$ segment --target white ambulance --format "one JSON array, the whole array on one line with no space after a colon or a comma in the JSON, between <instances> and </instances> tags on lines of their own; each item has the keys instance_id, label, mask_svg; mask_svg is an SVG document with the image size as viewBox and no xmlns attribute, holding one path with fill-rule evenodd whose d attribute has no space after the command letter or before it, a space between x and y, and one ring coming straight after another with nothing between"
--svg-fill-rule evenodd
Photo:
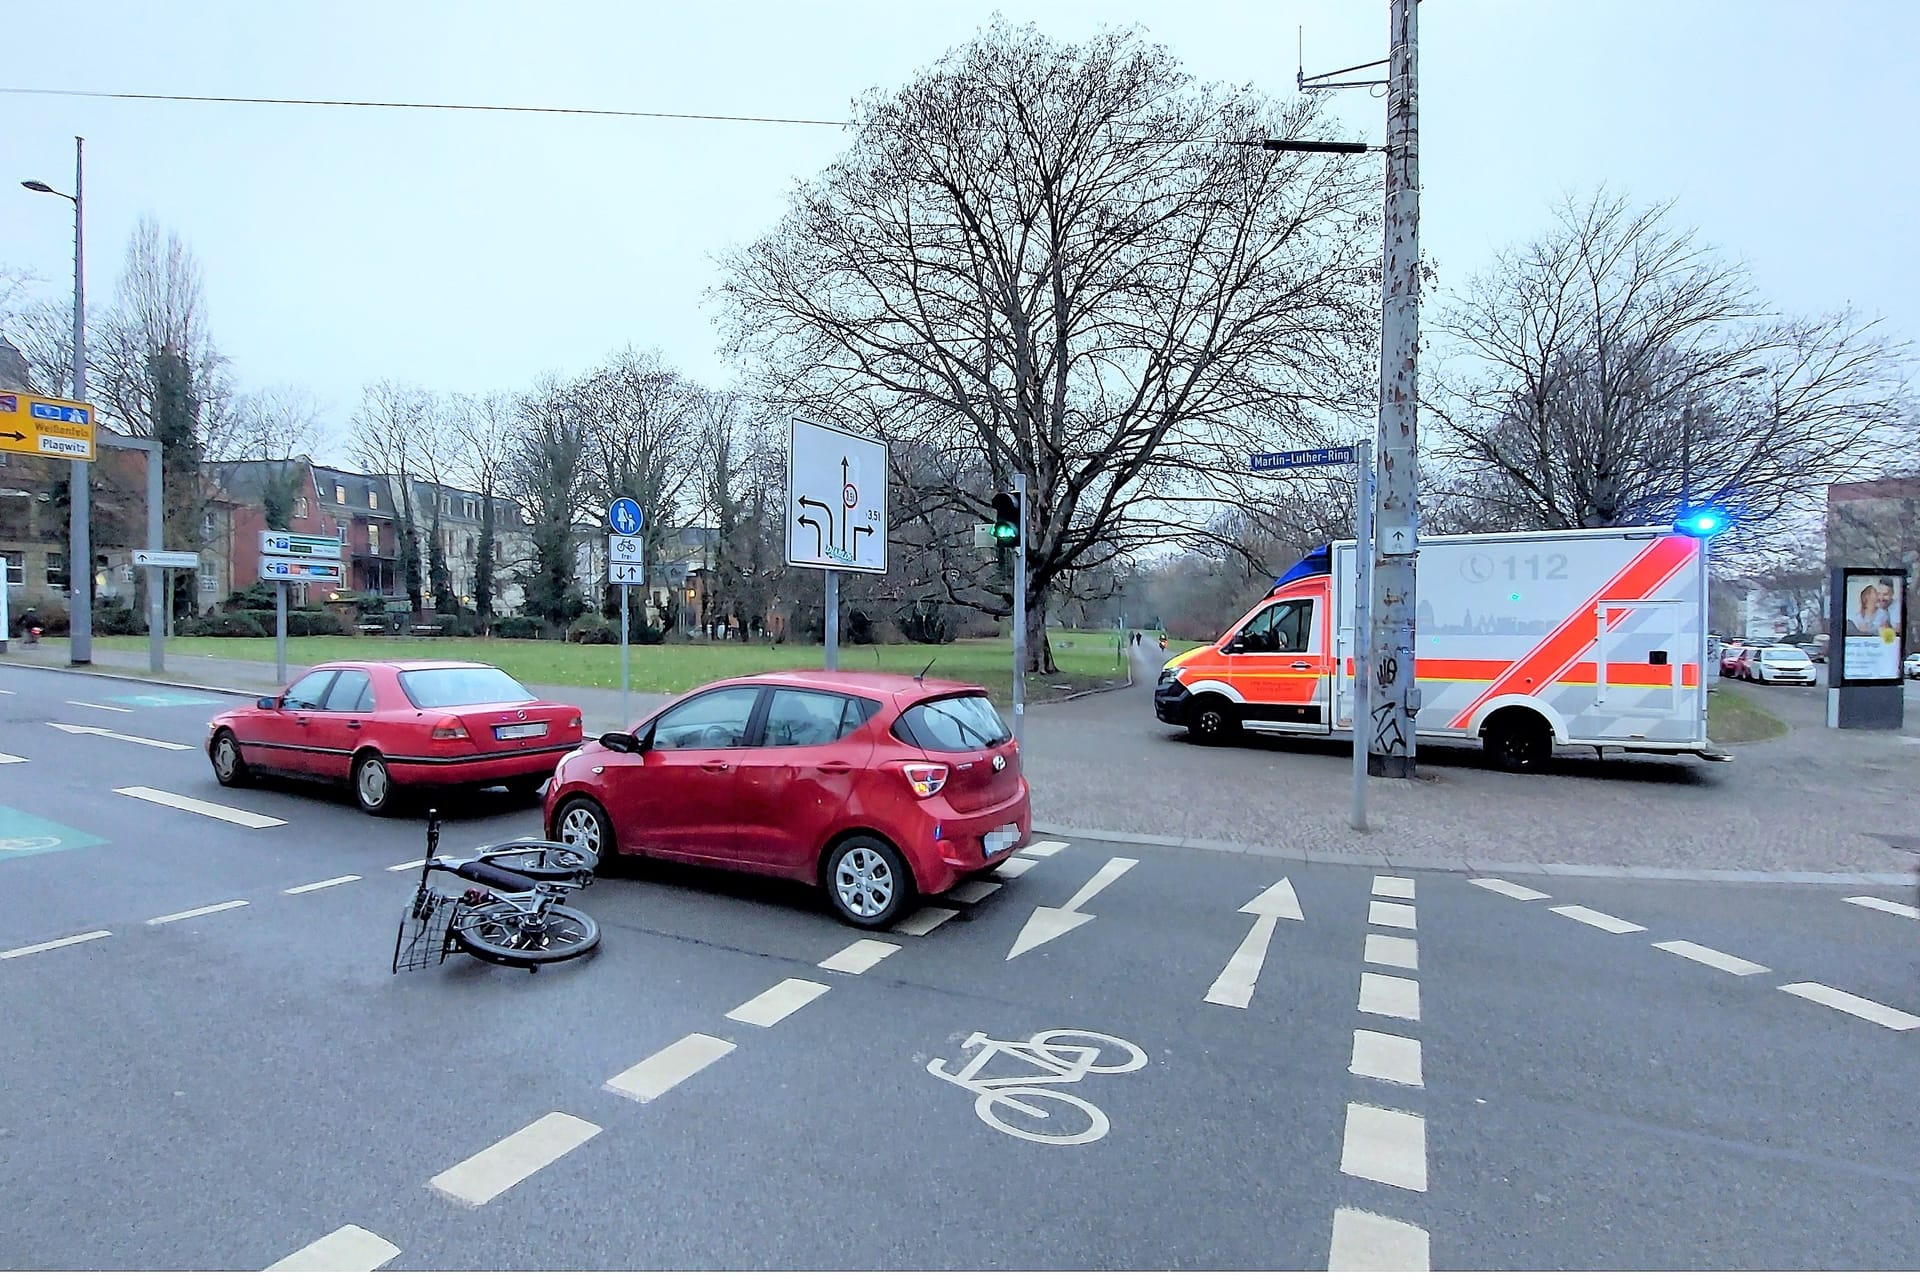
<instances>
[{"instance_id":1,"label":"white ambulance","mask_svg":"<svg viewBox=\"0 0 1920 1280\"><path fill-rule=\"evenodd\" d=\"M1481 741L1502 766L1516 770L1538 769L1559 745L1726 758L1706 738L1706 541L1662 526L1436 537L1421 540L1417 565L1415 665L1418 739ZM1354 601L1358 584L1355 544L1349 540L1311 552L1280 578L1262 601L1216 642L1178 655L1165 664L1154 696L1158 720L1186 727L1195 740L1217 743L1244 731L1330 736L1351 734L1354 720ZM1374 655L1374 670L1395 659Z\"/></svg>"}]
</instances>

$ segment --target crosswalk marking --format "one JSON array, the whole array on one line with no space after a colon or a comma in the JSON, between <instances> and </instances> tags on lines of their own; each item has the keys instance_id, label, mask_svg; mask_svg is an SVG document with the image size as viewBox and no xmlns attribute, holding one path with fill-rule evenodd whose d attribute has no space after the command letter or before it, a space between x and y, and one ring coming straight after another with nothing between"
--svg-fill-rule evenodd
<instances>
[{"instance_id":1,"label":"crosswalk marking","mask_svg":"<svg viewBox=\"0 0 1920 1280\"><path fill-rule=\"evenodd\" d=\"M1349 1071L1353 1074L1423 1089L1421 1042L1412 1038L1364 1029L1355 1029Z\"/></svg>"},{"instance_id":2,"label":"crosswalk marking","mask_svg":"<svg viewBox=\"0 0 1920 1280\"><path fill-rule=\"evenodd\" d=\"M942 896L970 905L979 903L1004 887L1001 882L990 880L969 880L957 884Z\"/></svg>"},{"instance_id":3,"label":"crosswalk marking","mask_svg":"<svg viewBox=\"0 0 1920 1280\"><path fill-rule=\"evenodd\" d=\"M954 909L935 907L923 907L915 912L899 925L895 926L892 932L917 937L925 936L939 926L956 917L959 913Z\"/></svg>"},{"instance_id":4,"label":"crosswalk marking","mask_svg":"<svg viewBox=\"0 0 1920 1280\"><path fill-rule=\"evenodd\" d=\"M1419 1022L1420 1016L1419 982L1412 979L1369 972L1362 972L1357 1009L1363 1013Z\"/></svg>"},{"instance_id":5,"label":"crosswalk marking","mask_svg":"<svg viewBox=\"0 0 1920 1280\"><path fill-rule=\"evenodd\" d=\"M1356 1103L1348 1103L1340 1168L1343 1173L1421 1193L1427 1190L1427 1165L1424 1118L1417 1115Z\"/></svg>"},{"instance_id":6,"label":"crosswalk marking","mask_svg":"<svg viewBox=\"0 0 1920 1280\"><path fill-rule=\"evenodd\" d=\"M41 953L77 944L112 936L110 931L98 930L65 937L46 942L19 947L0 952L0 960L8 960Z\"/></svg>"},{"instance_id":7,"label":"crosswalk marking","mask_svg":"<svg viewBox=\"0 0 1920 1280\"><path fill-rule=\"evenodd\" d=\"M252 829L263 829L287 825L284 820L212 802L144 786L114 788L117 794L212 818Z\"/></svg>"},{"instance_id":8,"label":"crosswalk marking","mask_svg":"<svg viewBox=\"0 0 1920 1280\"><path fill-rule=\"evenodd\" d=\"M855 975L863 974L885 959L901 949L900 945L872 939L853 942L817 966L829 971Z\"/></svg>"},{"instance_id":9,"label":"crosswalk marking","mask_svg":"<svg viewBox=\"0 0 1920 1280\"><path fill-rule=\"evenodd\" d=\"M1335 1211L1329 1256L1328 1271L1340 1272L1424 1272L1430 1270L1429 1236L1427 1231L1415 1225L1349 1207L1340 1207Z\"/></svg>"},{"instance_id":10,"label":"crosswalk marking","mask_svg":"<svg viewBox=\"0 0 1920 1280\"><path fill-rule=\"evenodd\" d=\"M1565 917L1614 934L1621 934L1646 931L1643 926L1601 912L1577 905L1564 905L1550 908L1550 910Z\"/></svg>"},{"instance_id":11,"label":"crosswalk marking","mask_svg":"<svg viewBox=\"0 0 1920 1280\"><path fill-rule=\"evenodd\" d=\"M1920 920L1920 908L1913 905L1870 896L1854 896L1843 899L1848 903L1913 920Z\"/></svg>"},{"instance_id":12,"label":"crosswalk marking","mask_svg":"<svg viewBox=\"0 0 1920 1280\"><path fill-rule=\"evenodd\" d=\"M1005 880L1017 879L1039 864L1033 860L1019 857L1010 857L994 869L994 874Z\"/></svg>"},{"instance_id":13,"label":"crosswalk marking","mask_svg":"<svg viewBox=\"0 0 1920 1280\"><path fill-rule=\"evenodd\" d=\"M695 1033L686 1036L608 1080L603 1087L609 1091L643 1103L651 1102L719 1060L736 1047L732 1042L702 1033Z\"/></svg>"},{"instance_id":14,"label":"crosswalk marking","mask_svg":"<svg viewBox=\"0 0 1920 1280\"><path fill-rule=\"evenodd\" d=\"M1778 989L1897 1031L1920 1029L1920 1018L1905 1012L1819 983L1801 982L1783 985Z\"/></svg>"},{"instance_id":15,"label":"crosswalk marking","mask_svg":"<svg viewBox=\"0 0 1920 1280\"><path fill-rule=\"evenodd\" d=\"M1381 965L1412 970L1418 970L1418 947L1415 938L1376 934L1368 934L1365 939L1364 963L1372 965Z\"/></svg>"},{"instance_id":16,"label":"crosswalk marking","mask_svg":"<svg viewBox=\"0 0 1920 1280\"><path fill-rule=\"evenodd\" d=\"M150 925L159 925L203 916L247 906L247 900L233 900L151 918L146 923Z\"/></svg>"},{"instance_id":17,"label":"crosswalk marking","mask_svg":"<svg viewBox=\"0 0 1920 1280\"><path fill-rule=\"evenodd\" d=\"M1410 904L1374 901L1369 903L1368 924L1376 926L1401 928L1412 930L1416 928L1416 908Z\"/></svg>"},{"instance_id":18,"label":"crosswalk marking","mask_svg":"<svg viewBox=\"0 0 1920 1280\"><path fill-rule=\"evenodd\" d=\"M309 1244L268 1267L267 1271L367 1272L376 1270L399 1255L400 1249L376 1234L356 1225L348 1224Z\"/></svg>"},{"instance_id":19,"label":"crosswalk marking","mask_svg":"<svg viewBox=\"0 0 1920 1280\"><path fill-rule=\"evenodd\" d=\"M1411 878L1394 876L1374 875L1372 883L1372 892L1374 896L1411 900L1415 898L1415 883Z\"/></svg>"},{"instance_id":20,"label":"crosswalk marking","mask_svg":"<svg viewBox=\"0 0 1920 1280\"><path fill-rule=\"evenodd\" d=\"M431 1179L428 1185L471 1208L483 1205L601 1132L600 1126L564 1113L553 1111Z\"/></svg>"},{"instance_id":21,"label":"crosswalk marking","mask_svg":"<svg viewBox=\"0 0 1920 1280\"><path fill-rule=\"evenodd\" d=\"M726 1015L729 1019L764 1028L773 1026L830 990L827 984L799 978L787 978L732 1010Z\"/></svg>"},{"instance_id":22,"label":"crosswalk marking","mask_svg":"<svg viewBox=\"0 0 1920 1280\"><path fill-rule=\"evenodd\" d=\"M289 888L282 891L285 895L297 895L354 882L361 879L360 875L349 874L309 883Z\"/></svg>"},{"instance_id":23,"label":"crosswalk marking","mask_svg":"<svg viewBox=\"0 0 1920 1280\"><path fill-rule=\"evenodd\" d=\"M1019 852L1024 855L1031 857L1048 857L1068 847L1067 842L1059 841L1040 841L1022 847Z\"/></svg>"},{"instance_id":24,"label":"crosswalk marking","mask_svg":"<svg viewBox=\"0 0 1920 1280\"><path fill-rule=\"evenodd\" d=\"M1548 898L1548 894L1497 878L1477 878L1469 880L1471 884L1519 901L1535 901Z\"/></svg>"},{"instance_id":25,"label":"crosswalk marking","mask_svg":"<svg viewBox=\"0 0 1920 1280\"><path fill-rule=\"evenodd\" d=\"M1767 967L1705 946L1682 940L1654 943L1654 948L1739 976L1749 976L1769 972Z\"/></svg>"}]
</instances>

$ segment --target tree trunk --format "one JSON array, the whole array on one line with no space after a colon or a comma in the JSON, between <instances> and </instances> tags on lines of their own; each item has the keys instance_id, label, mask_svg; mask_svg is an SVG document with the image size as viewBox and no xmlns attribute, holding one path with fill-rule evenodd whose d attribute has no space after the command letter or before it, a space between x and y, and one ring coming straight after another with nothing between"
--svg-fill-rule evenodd
<instances>
[{"instance_id":1,"label":"tree trunk","mask_svg":"<svg viewBox=\"0 0 1920 1280\"><path fill-rule=\"evenodd\" d=\"M1046 628L1046 612L1050 593L1044 589L1036 590L1030 586L1028 592L1027 615L1027 668L1029 674L1048 675L1056 674L1058 669L1054 661Z\"/></svg>"}]
</instances>

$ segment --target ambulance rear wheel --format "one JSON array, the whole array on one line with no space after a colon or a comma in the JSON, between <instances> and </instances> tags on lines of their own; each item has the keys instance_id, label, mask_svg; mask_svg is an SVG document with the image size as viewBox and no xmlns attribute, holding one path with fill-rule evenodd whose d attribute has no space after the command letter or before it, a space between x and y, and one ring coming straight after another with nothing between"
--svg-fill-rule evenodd
<instances>
[{"instance_id":1,"label":"ambulance rear wheel","mask_svg":"<svg viewBox=\"0 0 1920 1280\"><path fill-rule=\"evenodd\" d=\"M1487 725L1483 734L1485 747L1502 769L1517 773L1537 772L1551 759L1554 743L1553 728L1541 717L1529 711L1515 710L1497 714Z\"/></svg>"},{"instance_id":2,"label":"ambulance rear wheel","mask_svg":"<svg viewBox=\"0 0 1920 1280\"><path fill-rule=\"evenodd\" d=\"M1189 723L1190 735L1195 742L1211 745L1223 743L1235 737L1239 730L1238 719L1232 706L1223 698L1209 697L1199 701L1193 709Z\"/></svg>"}]
</instances>

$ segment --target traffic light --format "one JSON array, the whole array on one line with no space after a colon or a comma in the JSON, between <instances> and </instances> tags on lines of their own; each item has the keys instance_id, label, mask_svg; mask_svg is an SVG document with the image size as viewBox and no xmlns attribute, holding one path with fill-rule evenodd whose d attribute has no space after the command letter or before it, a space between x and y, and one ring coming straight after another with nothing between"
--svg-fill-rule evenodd
<instances>
[{"instance_id":1,"label":"traffic light","mask_svg":"<svg viewBox=\"0 0 1920 1280\"><path fill-rule=\"evenodd\" d=\"M1674 522L1674 529L1680 533L1706 540L1726 531L1732 523L1727 512L1719 508L1705 507L1683 512Z\"/></svg>"},{"instance_id":2,"label":"traffic light","mask_svg":"<svg viewBox=\"0 0 1920 1280\"><path fill-rule=\"evenodd\" d=\"M994 518L992 533L994 541L999 545L1008 546L1018 544L1020 537L1020 511L1018 499L1009 493L1001 492L993 498Z\"/></svg>"}]
</instances>

